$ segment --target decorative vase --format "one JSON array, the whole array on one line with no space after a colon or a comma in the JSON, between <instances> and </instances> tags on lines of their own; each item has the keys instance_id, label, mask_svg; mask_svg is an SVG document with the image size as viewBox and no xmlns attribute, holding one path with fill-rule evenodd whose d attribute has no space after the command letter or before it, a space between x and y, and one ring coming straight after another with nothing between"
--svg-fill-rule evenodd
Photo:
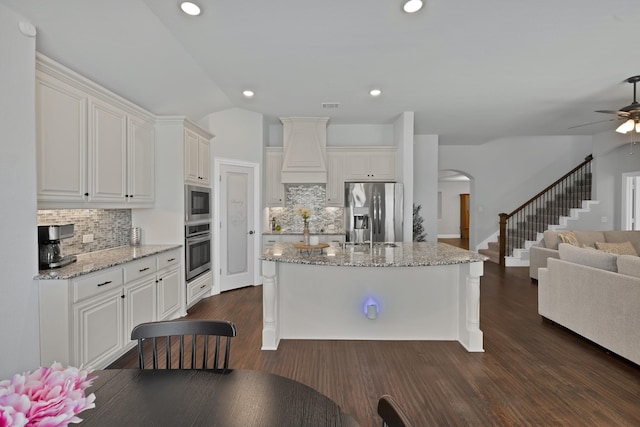
<instances>
[{"instance_id":1,"label":"decorative vase","mask_svg":"<svg viewBox=\"0 0 640 427\"><path fill-rule=\"evenodd\" d=\"M310 232L308 226L308 222L306 219L304 222L303 237L304 241L304 245L309 246L310 244Z\"/></svg>"}]
</instances>

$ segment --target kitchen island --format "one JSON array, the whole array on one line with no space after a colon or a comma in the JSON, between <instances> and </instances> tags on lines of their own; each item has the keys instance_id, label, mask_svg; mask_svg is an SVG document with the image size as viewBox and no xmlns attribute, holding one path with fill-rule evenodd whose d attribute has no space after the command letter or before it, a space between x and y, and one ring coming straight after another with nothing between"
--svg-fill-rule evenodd
<instances>
[{"instance_id":1,"label":"kitchen island","mask_svg":"<svg viewBox=\"0 0 640 427\"><path fill-rule=\"evenodd\" d=\"M458 341L470 352L483 352L483 336L479 326L480 277L483 273L484 256L442 243L414 242L368 246L344 246L334 245L320 249L296 249L292 243L277 243L262 255L263 291L263 350L276 350L281 339L408 340Z\"/></svg>"}]
</instances>

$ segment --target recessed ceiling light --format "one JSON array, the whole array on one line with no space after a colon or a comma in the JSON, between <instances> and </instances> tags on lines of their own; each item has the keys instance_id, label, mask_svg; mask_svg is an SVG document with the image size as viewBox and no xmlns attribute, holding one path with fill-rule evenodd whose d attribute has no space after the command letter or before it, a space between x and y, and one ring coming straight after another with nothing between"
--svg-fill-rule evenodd
<instances>
[{"instance_id":1,"label":"recessed ceiling light","mask_svg":"<svg viewBox=\"0 0 640 427\"><path fill-rule=\"evenodd\" d=\"M181 2L180 7L184 13L185 13L192 16L196 16L200 15L201 11L201 8L196 4L192 2L183 1L185 2Z\"/></svg>"},{"instance_id":2,"label":"recessed ceiling light","mask_svg":"<svg viewBox=\"0 0 640 427\"><path fill-rule=\"evenodd\" d=\"M423 6L423 1L421 0L407 0L403 6L403 10L408 13L414 13L420 10Z\"/></svg>"},{"instance_id":3,"label":"recessed ceiling light","mask_svg":"<svg viewBox=\"0 0 640 427\"><path fill-rule=\"evenodd\" d=\"M369 92L371 96L376 97L381 95L382 91L379 89L373 89Z\"/></svg>"},{"instance_id":4,"label":"recessed ceiling light","mask_svg":"<svg viewBox=\"0 0 640 427\"><path fill-rule=\"evenodd\" d=\"M254 96L254 92L251 90L244 90L242 93L245 97L250 98Z\"/></svg>"}]
</instances>

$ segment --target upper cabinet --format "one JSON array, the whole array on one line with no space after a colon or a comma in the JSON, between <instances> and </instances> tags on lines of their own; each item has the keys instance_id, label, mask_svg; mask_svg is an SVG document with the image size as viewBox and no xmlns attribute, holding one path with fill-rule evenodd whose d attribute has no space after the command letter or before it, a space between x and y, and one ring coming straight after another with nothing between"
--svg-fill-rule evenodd
<instances>
[{"instance_id":1,"label":"upper cabinet","mask_svg":"<svg viewBox=\"0 0 640 427\"><path fill-rule=\"evenodd\" d=\"M155 151L154 120L152 115L136 106L44 56L38 54L36 73L36 115L38 182L38 208L144 207L154 204L155 175L154 156Z\"/></svg>"},{"instance_id":2,"label":"upper cabinet","mask_svg":"<svg viewBox=\"0 0 640 427\"><path fill-rule=\"evenodd\" d=\"M397 148L393 147L363 147L361 148L351 148L343 151L344 157L344 181L393 181L397 180L396 167Z\"/></svg>"},{"instance_id":3,"label":"upper cabinet","mask_svg":"<svg viewBox=\"0 0 640 427\"><path fill-rule=\"evenodd\" d=\"M204 130L191 123L187 123L184 130L184 160L185 182L192 183L197 185L210 186L210 140L213 136Z\"/></svg>"},{"instance_id":4,"label":"upper cabinet","mask_svg":"<svg viewBox=\"0 0 640 427\"><path fill-rule=\"evenodd\" d=\"M344 166L345 162L343 153L341 151L328 148L327 151L327 173L326 196L326 206L340 207L344 206Z\"/></svg>"},{"instance_id":5,"label":"upper cabinet","mask_svg":"<svg viewBox=\"0 0 640 427\"><path fill-rule=\"evenodd\" d=\"M282 148L272 147L266 148L265 163L265 175L266 179L265 190L265 202L266 206L275 207L281 207L285 205L285 197L284 186L281 181L282 156L283 158Z\"/></svg>"}]
</instances>

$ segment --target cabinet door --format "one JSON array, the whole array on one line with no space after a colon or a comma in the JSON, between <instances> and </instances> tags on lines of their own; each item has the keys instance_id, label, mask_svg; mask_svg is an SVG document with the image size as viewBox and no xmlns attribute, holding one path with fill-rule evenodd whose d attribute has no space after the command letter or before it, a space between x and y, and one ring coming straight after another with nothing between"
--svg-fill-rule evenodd
<instances>
[{"instance_id":1,"label":"cabinet door","mask_svg":"<svg viewBox=\"0 0 640 427\"><path fill-rule=\"evenodd\" d=\"M326 206L344 207L344 157L342 153L327 152L327 172L328 172L326 188Z\"/></svg>"},{"instance_id":2,"label":"cabinet door","mask_svg":"<svg viewBox=\"0 0 640 427\"><path fill-rule=\"evenodd\" d=\"M89 201L108 202L116 202L121 203L125 202L126 186L126 158L127 154L126 133L127 116L125 112L96 99L92 99L89 104L89 168L90 188Z\"/></svg>"},{"instance_id":3,"label":"cabinet door","mask_svg":"<svg viewBox=\"0 0 640 427\"><path fill-rule=\"evenodd\" d=\"M181 303L182 287L182 283L179 269L174 269L159 274L157 288L158 302L158 320L163 320L169 317L180 309Z\"/></svg>"},{"instance_id":4,"label":"cabinet door","mask_svg":"<svg viewBox=\"0 0 640 427\"><path fill-rule=\"evenodd\" d=\"M370 179L378 181L396 181L396 155L395 151L388 151L373 152L369 154L370 162Z\"/></svg>"},{"instance_id":5,"label":"cabinet door","mask_svg":"<svg viewBox=\"0 0 640 427\"><path fill-rule=\"evenodd\" d=\"M74 305L73 311L74 315L74 358L73 365L78 366L83 365L99 369L103 368L110 361L119 355L123 347L124 337L122 288L110 292Z\"/></svg>"},{"instance_id":6,"label":"cabinet door","mask_svg":"<svg viewBox=\"0 0 640 427\"><path fill-rule=\"evenodd\" d=\"M266 183L266 194L265 201L266 205L275 207L284 206L285 202L284 186L281 182L282 156L282 150L267 150L266 153L265 163Z\"/></svg>"},{"instance_id":7,"label":"cabinet door","mask_svg":"<svg viewBox=\"0 0 640 427\"><path fill-rule=\"evenodd\" d=\"M128 203L153 203L155 198L155 137L153 125L136 117L129 116L128 132L127 181L128 186L127 199Z\"/></svg>"},{"instance_id":8,"label":"cabinet door","mask_svg":"<svg viewBox=\"0 0 640 427\"><path fill-rule=\"evenodd\" d=\"M197 134L185 128L184 133L184 148L185 152L184 155L185 181L195 183L199 183L199 140Z\"/></svg>"},{"instance_id":9,"label":"cabinet door","mask_svg":"<svg viewBox=\"0 0 640 427\"><path fill-rule=\"evenodd\" d=\"M42 74L38 73L36 83L37 190L39 201L83 202L87 188L86 179L87 95L63 83Z\"/></svg>"},{"instance_id":10,"label":"cabinet door","mask_svg":"<svg viewBox=\"0 0 640 427\"><path fill-rule=\"evenodd\" d=\"M142 323L155 321L157 319L156 312L157 303L156 300L156 283L155 274L126 285L124 289L124 337L123 345L126 346L130 344L131 332L134 327Z\"/></svg>"},{"instance_id":11,"label":"cabinet door","mask_svg":"<svg viewBox=\"0 0 640 427\"><path fill-rule=\"evenodd\" d=\"M370 159L368 153L362 152L351 152L344 154L344 177L346 181L366 181L371 179L370 174L370 167L369 163Z\"/></svg>"},{"instance_id":12,"label":"cabinet door","mask_svg":"<svg viewBox=\"0 0 640 427\"><path fill-rule=\"evenodd\" d=\"M198 139L198 175L200 184L205 185L210 185L210 144L209 140L199 136Z\"/></svg>"}]
</instances>

